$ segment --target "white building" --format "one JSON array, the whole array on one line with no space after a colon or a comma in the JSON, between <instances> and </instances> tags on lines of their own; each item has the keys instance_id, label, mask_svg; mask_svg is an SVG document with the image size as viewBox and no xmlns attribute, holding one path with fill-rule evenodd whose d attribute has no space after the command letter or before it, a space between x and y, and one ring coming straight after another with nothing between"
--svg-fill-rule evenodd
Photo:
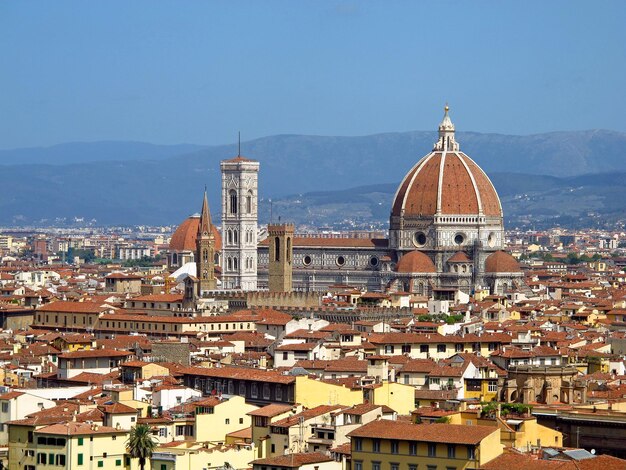
<instances>
[{"instance_id":1,"label":"white building","mask_svg":"<svg viewBox=\"0 0 626 470\"><path fill-rule=\"evenodd\" d=\"M259 162L245 158L240 155L232 159L221 161L222 183L222 287L228 289L257 290L257 236L258 214L258 182Z\"/></svg>"}]
</instances>

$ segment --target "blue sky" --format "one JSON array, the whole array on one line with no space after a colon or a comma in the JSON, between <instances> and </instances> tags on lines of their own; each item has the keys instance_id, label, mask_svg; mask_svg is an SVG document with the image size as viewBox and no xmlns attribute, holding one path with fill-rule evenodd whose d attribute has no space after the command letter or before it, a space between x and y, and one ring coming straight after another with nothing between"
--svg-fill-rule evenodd
<instances>
[{"instance_id":1,"label":"blue sky","mask_svg":"<svg viewBox=\"0 0 626 470\"><path fill-rule=\"evenodd\" d=\"M458 130L517 134L600 128L626 131L626 27L626 1L387 1L383 2L315 1L41 1L5 0L0 3L0 148L48 145L69 141L136 140L157 143L221 144L234 142L240 129L244 140L275 134L361 135L381 132L434 129L441 118L443 104L448 101Z\"/></svg>"}]
</instances>

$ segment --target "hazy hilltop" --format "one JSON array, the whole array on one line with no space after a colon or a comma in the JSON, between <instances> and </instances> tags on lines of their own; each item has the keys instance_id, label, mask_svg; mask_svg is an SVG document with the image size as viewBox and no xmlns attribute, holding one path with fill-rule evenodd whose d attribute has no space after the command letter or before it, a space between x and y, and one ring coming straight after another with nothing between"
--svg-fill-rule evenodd
<instances>
[{"instance_id":1,"label":"hazy hilltop","mask_svg":"<svg viewBox=\"0 0 626 470\"><path fill-rule=\"evenodd\" d=\"M181 145L164 146L132 142L63 143L49 148L0 150L0 224L55 223L55 219L78 217L97 220L99 224L159 224L178 223L188 215L199 210L203 188L206 184L214 217L219 220L220 183L219 161L237 155L236 145L209 146ZM242 143L242 155L261 161L260 187L262 219L269 215L269 197L274 200L275 215L281 212L281 201L296 201L283 215L297 222L326 223L330 212L341 220L357 213L356 207L370 207L360 215L380 220L388 218L390 200L399 181L420 158L429 152L436 139L436 132L415 131L356 137L277 135ZM518 136L458 132L461 149L473 158L491 177L502 198L506 216L545 215L571 217L591 211L618 216L626 207L623 185L626 168L626 133L607 131L580 131Z\"/></svg>"},{"instance_id":2,"label":"hazy hilltop","mask_svg":"<svg viewBox=\"0 0 626 470\"><path fill-rule=\"evenodd\" d=\"M47 147L37 147L0 150L0 165L37 164L57 165L103 161L119 160L123 161L136 160L162 159L202 149L206 146L189 144L167 145L159 145L141 142L125 141L103 141L99 142L70 142Z\"/></svg>"}]
</instances>

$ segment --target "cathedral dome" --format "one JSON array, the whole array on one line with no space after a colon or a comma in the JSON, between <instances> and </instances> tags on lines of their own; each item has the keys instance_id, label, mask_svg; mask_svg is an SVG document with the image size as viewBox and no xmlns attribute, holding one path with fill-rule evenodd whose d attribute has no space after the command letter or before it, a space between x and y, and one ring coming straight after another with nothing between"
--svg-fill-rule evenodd
<instances>
[{"instance_id":1,"label":"cathedral dome","mask_svg":"<svg viewBox=\"0 0 626 470\"><path fill-rule=\"evenodd\" d=\"M522 272L519 264L515 258L509 254L503 251L496 251L487 257L485 261L485 273L503 273Z\"/></svg>"},{"instance_id":2,"label":"cathedral dome","mask_svg":"<svg viewBox=\"0 0 626 470\"><path fill-rule=\"evenodd\" d=\"M480 167L469 157L459 150L459 146L454 137L454 127L448 115L448 108L446 107L444 118L439 127L439 139L432 152L420 160L407 174L402 181L396 193L392 207L392 216L415 216L452 215L478 215L502 217L502 210L499 198L492 183Z\"/></svg>"},{"instance_id":3,"label":"cathedral dome","mask_svg":"<svg viewBox=\"0 0 626 470\"><path fill-rule=\"evenodd\" d=\"M181 223L174 233L170 241L169 248L170 251L196 251L196 246L198 229L200 224L200 214L194 214ZM214 248L216 252L221 250L221 236L215 225L212 225L212 232L215 242Z\"/></svg>"},{"instance_id":4,"label":"cathedral dome","mask_svg":"<svg viewBox=\"0 0 626 470\"><path fill-rule=\"evenodd\" d=\"M402 256L396 266L396 272L401 273L437 273L436 268L432 260L425 254L417 250L414 250Z\"/></svg>"}]
</instances>

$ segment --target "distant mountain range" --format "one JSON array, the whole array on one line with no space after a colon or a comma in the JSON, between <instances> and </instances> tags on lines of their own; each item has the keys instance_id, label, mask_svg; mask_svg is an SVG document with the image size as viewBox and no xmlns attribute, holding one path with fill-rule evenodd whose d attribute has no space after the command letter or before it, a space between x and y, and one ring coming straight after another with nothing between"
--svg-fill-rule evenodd
<instances>
[{"instance_id":1,"label":"distant mountain range","mask_svg":"<svg viewBox=\"0 0 626 470\"><path fill-rule=\"evenodd\" d=\"M57 224L78 217L108 225L151 224L175 224L200 209L203 187L207 185L214 218L219 220L220 182L218 161L236 155L236 145L200 146L187 144L164 146L132 142L66 143L48 148L0 150L0 225ZM270 197L273 214L300 223L331 225L346 219L386 221L395 187L407 171L432 148L437 133L417 131L353 137L278 135L242 143L242 154L261 161L260 189L262 223L269 219ZM594 131L562 132L524 136L470 133L457 133L461 148L489 174L500 193L509 223L523 223L525 219L560 220L567 224L581 223L581 217L621 217L626 211L626 200L623 181L626 174L626 133L598 130Z\"/></svg>"}]
</instances>

